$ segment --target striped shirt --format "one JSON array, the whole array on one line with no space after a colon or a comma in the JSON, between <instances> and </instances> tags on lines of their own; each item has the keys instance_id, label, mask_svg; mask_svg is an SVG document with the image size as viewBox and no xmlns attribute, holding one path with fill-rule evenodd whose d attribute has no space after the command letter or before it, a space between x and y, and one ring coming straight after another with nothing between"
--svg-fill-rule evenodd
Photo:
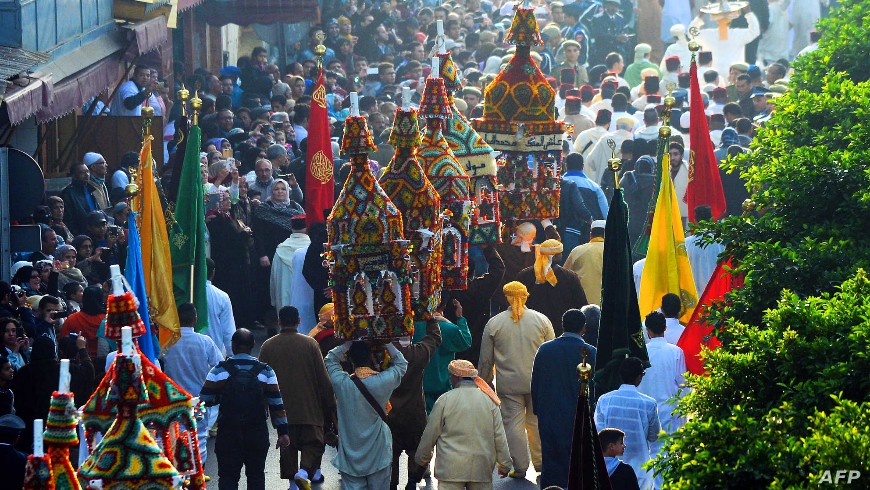
<instances>
[{"instance_id":1,"label":"striped shirt","mask_svg":"<svg viewBox=\"0 0 870 490\"><path fill-rule=\"evenodd\" d=\"M288 433L288 423L276 375L271 367L266 364L264 369L259 372L258 379L262 386L265 400L268 404L272 424L280 436ZM221 363L211 369L201 390L200 399L208 406L220 405L220 399L223 389L230 374ZM252 369L259 361L255 358L247 354L239 353L225 361L231 363L239 369Z\"/></svg>"}]
</instances>

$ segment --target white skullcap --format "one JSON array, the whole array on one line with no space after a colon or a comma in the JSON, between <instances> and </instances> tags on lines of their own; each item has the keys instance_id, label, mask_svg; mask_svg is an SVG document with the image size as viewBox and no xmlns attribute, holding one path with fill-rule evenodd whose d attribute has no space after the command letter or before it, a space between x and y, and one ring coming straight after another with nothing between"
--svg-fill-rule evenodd
<instances>
[{"instance_id":1,"label":"white skullcap","mask_svg":"<svg viewBox=\"0 0 870 490\"><path fill-rule=\"evenodd\" d=\"M89 152L84 155L83 159L83 163L88 167L97 162L105 159L101 154L93 152Z\"/></svg>"}]
</instances>

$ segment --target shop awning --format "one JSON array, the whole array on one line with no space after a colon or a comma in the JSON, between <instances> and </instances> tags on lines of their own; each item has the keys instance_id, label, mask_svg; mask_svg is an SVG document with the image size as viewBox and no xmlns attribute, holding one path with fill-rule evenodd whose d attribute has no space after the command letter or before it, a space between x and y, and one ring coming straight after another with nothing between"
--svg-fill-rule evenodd
<instances>
[{"instance_id":1,"label":"shop awning","mask_svg":"<svg viewBox=\"0 0 870 490\"><path fill-rule=\"evenodd\" d=\"M240 25L284 23L292 23L319 20L320 14L318 0L212 0L210 4L213 8L205 9L201 14L202 18L211 25L220 26L232 23Z\"/></svg>"},{"instance_id":2,"label":"shop awning","mask_svg":"<svg viewBox=\"0 0 870 490\"><path fill-rule=\"evenodd\" d=\"M166 17L162 16L157 17L134 24L123 26L127 33L127 37L130 44L125 54L126 60L132 60L157 49L167 41L169 37Z\"/></svg>"},{"instance_id":3,"label":"shop awning","mask_svg":"<svg viewBox=\"0 0 870 490\"><path fill-rule=\"evenodd\" d=\"M56 59L40 65L27 86L10 90L5 97L4 104L6 108L10 124L15 125L38 113L38 119L42 122L64 115L79 107L117 80L120 59L116 54L128 46L123 36L115 32L78 48ZM103 83L110 75L114 77L109 83Z\"/></svg>"},{"instance_id":4,"label":"shop awning","mask_svg":"<svg viewBox=\"0 0 870 490\"><path fill-rule=\"evenodd\" d=\"M53 99L51 103L39 109L36 114L37 120L40 124L63 116L88 103L92 98L117 82L121 61L119 55L111 55L79 73L55 85L53 91Z\"/></svg>"},{"instance_id":5,"label":"shop awning","mask_svg":"<svg viewBox=\"0 0 870 490\"><path fill-rule=\"evenodd\" d=\"M178 0L177 5L177 11L180 13L190 9L204 2L206 0Z\"/></svg>"},{"instance_id":6,"label":"shop awning","mask_svg":"<svg viewBox=\"0 0 870 490\"><path fill-rule=\"evenodd\" d=\"M3 105L6 109L10 125L17 125L37 112L40 108L50 104L53 96L53 87L50 76L36 76L31 78L29 84L23 87L9 88L3 100Z\"/></svg>"}]
</instances>

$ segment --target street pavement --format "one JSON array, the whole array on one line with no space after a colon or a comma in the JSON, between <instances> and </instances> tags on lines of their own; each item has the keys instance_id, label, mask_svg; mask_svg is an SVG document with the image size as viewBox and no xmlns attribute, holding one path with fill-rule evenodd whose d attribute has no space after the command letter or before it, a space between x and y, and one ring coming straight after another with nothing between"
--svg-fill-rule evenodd
<instances>
[{"instance_id":1,"label":"street pavement","mask_svg":"<svg viewBox=\"0 0 870 490\"><path fill-rule=\"evenodd\" d=\"M278 452L275 448L276 434L272 429L270 450L267 457L266 472L266 488L270 490L283 490L289 488L296 490L296 486L285 480L280 479ZM331 463L336 454L335 448L327 446L322 462L322 471L326 480L320 485L312 485L313 490L340 490L340 475ZM494 490L530 490L539 488L535 481L537 475L531 467L525 480L518 480L510 478L499 479L498 475L494 475ZM218 488L218 468L217 459L214 453L214 438L210 437L208 441L208 455L205 465L205 473L212 478L208 485L211 488ZM403 455L401 461L399 490L403 489L407 481L407 457ZM437 480L433 477L422 482L418 485L418 489L437 489ZM247 489L246 479L243 471L239 485L240 489Z\"/></svg>"},{"instance_id":2,"label":"street pavement","mask_svg":"<svg viewBox=\"0 0 870 490\"><path fill-rule=\"evenodd\" d=\"M266 488L270 490L283 490L289 488L295 490L296 486L280 478L279 461L279 455L275 445L277 436L273 428L270 434L270 448L266 464ZM321 470L325 478L323 484L311 486L316 490L340 490L340 475L330 462L336 455L336 449L328 446L323 457ZM536 483L537 473L530 467L525 480L520 480L509 478L500 479L494 471L494 490L528 490L540 488ZM208 485L212 488L217 488L219 479L217 459L214 452L214 437L208 437L208 455L204 466L206 475L212 478ZM407 457L404 453L401 457L399 490L403 490L407 480ZM253 331L257 342L253 355L258 355L259 347L268 335L264 330ZM434 476L423 481L418 485L418 489L437 489L437 481ZM243 469L239 489L247 489L246 477Z\"/></svg>"}]
</instances>

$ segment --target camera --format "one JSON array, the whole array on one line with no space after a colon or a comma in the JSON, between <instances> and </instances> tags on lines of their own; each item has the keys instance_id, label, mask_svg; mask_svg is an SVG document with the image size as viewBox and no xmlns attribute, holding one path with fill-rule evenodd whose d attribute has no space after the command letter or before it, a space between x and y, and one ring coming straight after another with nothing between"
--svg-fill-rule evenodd
<instances>
[{"instance_id":1,"label":"camera","mask_svg":"<svg viewBox=\"0 0 870 490\"><path fill-rule=\"evenodd\" d=\"M68 310L63 310L65 311L57 311L51 312L50 317L53 319L62 319L67 317L71 315L73 312Z\"/></svg>"}]
</instances>

